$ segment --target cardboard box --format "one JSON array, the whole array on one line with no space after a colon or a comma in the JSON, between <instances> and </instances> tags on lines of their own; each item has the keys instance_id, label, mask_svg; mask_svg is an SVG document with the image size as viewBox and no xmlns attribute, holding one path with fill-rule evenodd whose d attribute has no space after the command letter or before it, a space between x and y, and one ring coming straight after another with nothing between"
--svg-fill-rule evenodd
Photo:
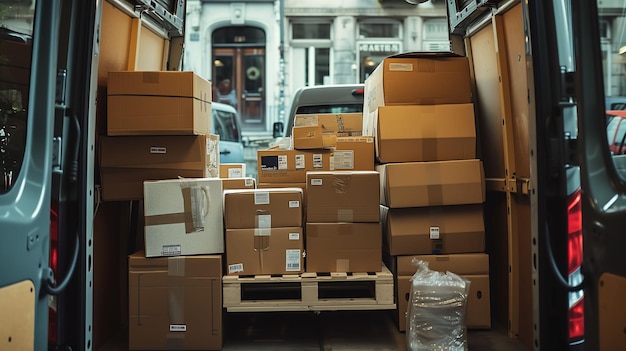
<instances>
[{"instance_id":1,"label":"cardboard box","mask_svg":"<svg viewBox=\"0 0 626 351\"><path fill-rule=\"evenodd\" d=\"M306 223L306 272L380 272L382 265L382 235L380 223Z\"/></svg>"},{"instance_id":2,"label":"cardboard box","mask_svg":"<svg viewBox=\"0 0 626 351\"><path fill-rule=\"evenodd\" d=\"M129 256L129 269L128 273L129 285L128 297L129 307L129 340L128 349L133 350L168 350L175 349L198 350L219 350L223 347L222 324L222 255L181 256L177 257L146 258L141 251Z\"/></svg>"},{"instance_id":3,"label":"cardboard box","mask_svg":"<svg viewBox=\"0 0 626 351\"><path fill-rule=\"evenodd\" d=\"M429 269L442 272L449 271L462 276L471 281L466 314L466 327L472 329L491 329L490 291L489 276L489 255L482 253L473 254L435 255L397 256L397 267L390 268L397 278L396 284L397 288L398 324L400 331L406 331L406 314L410 292L410 279L418 268L410 262L415 258L429 262Z\"/></svg>"},{"instance_id":4,"label":"cardboard box","mask_svg":"<svg viewBox=\"0 0 626 351\"><path fill-rule=\"evenodd\" d=\"M307 213L306 212L306 184L307 183L304 182L300 183L258 183L257 186L258 189L277 188L298 188L302 189L302 200L303 214Z\"/></svg>"},{"instance_id":5,"label":"cardboard box","mask_svg":"<svg viewBox=\"0 0 626 351\"><path fill-rule=\"evenodd\" d=\"M322 223L345 222L380 222L380 205L379 174L375 171L330 171L328 172L307 172L307 192L306 214L307 222Z\"/></svg>"},{"instance_id":6,"label":"cardboard box","mask_svg":"<svg viewBox=\"0 0 626 351\"><path fill-rule=\"evenodd\" d=\"M466 160L394 163L375 166L380 173L381 185L381 204L391 208L415 207L482 203L485 199L485 187L482 163L479 159Z\"/></svg>"},{"instance_id":7,"label":"cardboard box","mask_svg":"<svg viewBox=\"0 0 626 351\"><path fill-rule=\"evenodd\" d=\"M226 229L226 247L227 275L283 274L298 274L304 272L304 239L302 227L290 227L286 228L248 229Z\"/></svg>"},{"instance_id":8,"label":"cardboard box","mask_svg":"<svg viewBox=\"0 0 626 351\"><path fill-rule=\"evenodd\" d=\"M430 161L436 161L466 159L476 159L476 132L473 103L468 104L424 105L380 106L374 113L374 133L376 141L376 155L379 163Z\"/></svg>"},{"instance_id":9,"label":"cardboard box","mask_svg":"<svg viewBox=\"0 0 626 351\"><path fill-rule=\"evenodd\" d=\"M351 136L347 137L338 137L332 158L333 170L344 170L365 171L374 170L375 159L374 150L374 142L375 138L371 136Z\"/></svg>"},{"instance_id":10,"label":"cardboard box","mask_svg":"<svg viewBox=\"0 0 626 351\"><path fill-rule=\"evenodd\" d=\"M469 64L468 58L450 53L424 53L415 52L395 55L385 58L365 81L364 112L372 112L380 106L400 105L445 104L472 103L472 97Z\"/></svg>"},{"instance_id":11,"label":"cardboard box","mask_svg":"<svg viewBox=\"0 0 626 351\"><path fill-rule=\"evenodd\" d=\"M215 254L224 253L222 197L222 181L218 178L176 179L144 182L145 253L147 257L204 254Z\"/></svg>"},{"instance_id":12,"label":"cardboard box","mask_svg":"<svg viewBox=\"0 0 626 351\"><path fill-rule=\"evenodd\" d=\"M317 149L330 148L335 146L337 141L337 136L333 133L324 133L322 127L318 126L294 126L292 130L292 136L293 148L298 150L311 149Z\"/></svg>"},{"instance_id":13,"label":"cardboard box","mask_svg":"<svg viewBox=\"0 0 626 351\"><path fill-rule=\"evenodd\" d=\"M241 178L222 178L222 186L223 190L247 189L256 189L256 182L255 178L251 177L243 177Z\"/></svg>"},{"instance_id":14,"label":"cardboard box","mask_svg":"<svg viewBox=\"0 0 626 351\"><path fill-rule=\"evenodd\" d=\"M266 189L236 190L228 190L224 191L224 221L227 229L252 229L257 228L261 229L283 227L302 227L303 223L302 192L301 188L270 188Z\"/></svg>"},{"instance_id":15,"label":"cardboard box","mask_svg":"<svg viewBox=\"0 0 626 351\"><path fill-rule=\"evenodd\" d=\"M297 150L267 149L267 150L257 150L257 164L258 170L257 174L259 183L306 183L306 172L315 170L324 171L332 170L331 157L333 153L331 150L320 149L314 150Z\"/></svg>"},{"instance_id":16,"label":"cardboard box","mask_svg":"<svg viewBox=\"0 0 626 351\"><path fill-rule=\"evenodd\" d=\"M363 113L346 113L340 114L324 113L322 114L298 114L294 116L294 127L307 126L320 127L323 133L330 133L339 136L360 136L362 131L363 123Z\"/></svg>"},{"instance_id":17,"label":"cardboard box","mask_svg":"<svg viewBox=\"0 0 626 351\"><path fill-rule=\"evenodd\" d=\"M101 136L99 152L102 193L103 200L110 201L143 200L143 182L147 180L174 179L179 177L188 178L194 178L215 177L219 176L219 135L203 135L201 136L123 136L113 137Z\"/></svg>"},{"instance_id":18,"label":"cardboard box","mask_svg":"<svg viewBox=\"0 0 626 351\"><path fill-rule=\"evenodd\" d=\"M482 204L473 204L471 205L459 205L424 207L402 208L388 208L381 205L383 227L385 242L385 251L392 255L435 254L446 254L476 252L483 252L485 248L485 230Z\"/></svg>"},{"instance_id":19,"label":"cardboard box","mask_svg":"<svg viewBox=\"0 0 626 351\"><path fill-rule=\"evenodd\" d=\"M246 163L220 163L220 171L219 173L221 178L241 178L246 177Z\"/></svg>"},{"instance_id":20,"label":"cardboard box","mask_svg":"<svg viewBox=\"0 0 626 351\"><path fill-rule=\"evenodd\" d=\"M107 132L108 136L121 135L202 135L209 134L211 129L211 102L212 94L211 83L193 72L159 71L125 71L121 72L109 72L107 86Z\"/></svg>"}]
</instances>

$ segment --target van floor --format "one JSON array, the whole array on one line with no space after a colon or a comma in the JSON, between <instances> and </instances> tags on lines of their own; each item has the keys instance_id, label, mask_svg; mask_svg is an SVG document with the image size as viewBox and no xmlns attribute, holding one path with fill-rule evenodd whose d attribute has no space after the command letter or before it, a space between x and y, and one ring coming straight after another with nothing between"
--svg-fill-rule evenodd
<instances>
[{"instance_id":1,"label":"van floor","mask_svg":"<svg viewBox=\"0 0 626 351\"><path fill-rule=\"evenodd\" d=\"M260 312L256 313L244 312L224 313L223 324L223 351L407 351L406 333L399 332L391 311L386 311L337 311L316 313L312 312ZM531 351L520 340L509 338L505 329L495 326L488 330L469 330L467 336L469 351ZM96 351L128 351L128 335L126 331L111 338Z\"/></svg>"}]
</instances>

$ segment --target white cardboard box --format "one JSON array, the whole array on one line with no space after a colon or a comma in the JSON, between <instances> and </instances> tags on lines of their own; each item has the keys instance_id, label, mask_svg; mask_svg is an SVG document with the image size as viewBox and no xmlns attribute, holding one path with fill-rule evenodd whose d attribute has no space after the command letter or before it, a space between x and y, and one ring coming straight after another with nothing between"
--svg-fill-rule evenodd
<instances>
[{"instance_id":1,"label":"white cardboard box","mask_svg":"<svg viewBox=\"0 0 626 351\"><path fill-rule=\"evenodd\" d=\"M191 178L151 181L144 181L145 249L146 257L224 253L224 243L222 209L222 184L220 178Z\"/></svg>"}]
</instances>

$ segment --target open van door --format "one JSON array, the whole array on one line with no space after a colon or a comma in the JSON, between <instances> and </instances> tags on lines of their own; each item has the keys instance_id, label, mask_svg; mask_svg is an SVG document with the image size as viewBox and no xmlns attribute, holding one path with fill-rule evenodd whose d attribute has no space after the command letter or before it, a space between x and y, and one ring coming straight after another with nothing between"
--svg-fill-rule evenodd
<instances>
[{"instance_id":1,"label":"open van door","mask_svg":"<svg viewBox=\"0 0 626 351\"><path fill-rule=\"evenodd\" d=\"M93 199L95 95L95 76L98 52L99 2L64 0L0 0L0 350L70 350L91 350L92 275L91 270Z\"/></svg>"}]
</instances>

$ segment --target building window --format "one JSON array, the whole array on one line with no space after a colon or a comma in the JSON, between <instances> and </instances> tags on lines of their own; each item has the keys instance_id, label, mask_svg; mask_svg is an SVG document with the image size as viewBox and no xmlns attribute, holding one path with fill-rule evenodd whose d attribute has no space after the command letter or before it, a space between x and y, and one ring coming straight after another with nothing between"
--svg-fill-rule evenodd
<instances>
[{"instance_id":1,"label":"building window","mask_svg":"<svg viewBox=\"0 0 626 351\"><path fill-rule=\"evenodd\" d=\"M331 21L325 21L321 20L317 21L309 21L293 22L291 25L291 58L293 73L291 77L292 88L296 89L305 86L328 84L332 83L330 71L331 67L332 25Z\"/></svg>"},{"instance_id":2,"label":"building window","mask_svg":"<svg viewBox=\"0 0 626 351\"><path fill-rule=\"evenodd\" d=\"M402 52L402 27L399 21L391 20L379 20L373 21L368 20L358 23L358 32L357 51L358 55L357 60L359 66L358 73L358 81L363 83L385 57Z\"/></svg>"},{"instance_id":3,"label":"building window","mask_svg":"<svg viewBox=\"0 0 626 351\"><path fill-rule=\"evenodd\" d=\"M423 34L422 51L450 51L451 47L448 32L448 23L446 18L433 18L424 20L423 29Z\"/></svg>"},{"instance_id":4,"label":"building window","mask_svg":"<svg viewBox=\"0 0 626 351\"><path fill-rule=\"evenodd\" d=\"M303 23L293 23L292 28L292 40L307 39L312 39L331 40L331 23L309 23L305 22Z\"/></svg>"},{"instance_id":5,"label":"building window","mask_svg":"<svg viewBox=\"0 0 626 351\"><path fill-rule=\"evenodd\" d=\"M399 39L401 34L399 22L383 22L365 21L359 23L358 30L358 39L377 38L394 38Z\"/></svg>"}]
</instances>

